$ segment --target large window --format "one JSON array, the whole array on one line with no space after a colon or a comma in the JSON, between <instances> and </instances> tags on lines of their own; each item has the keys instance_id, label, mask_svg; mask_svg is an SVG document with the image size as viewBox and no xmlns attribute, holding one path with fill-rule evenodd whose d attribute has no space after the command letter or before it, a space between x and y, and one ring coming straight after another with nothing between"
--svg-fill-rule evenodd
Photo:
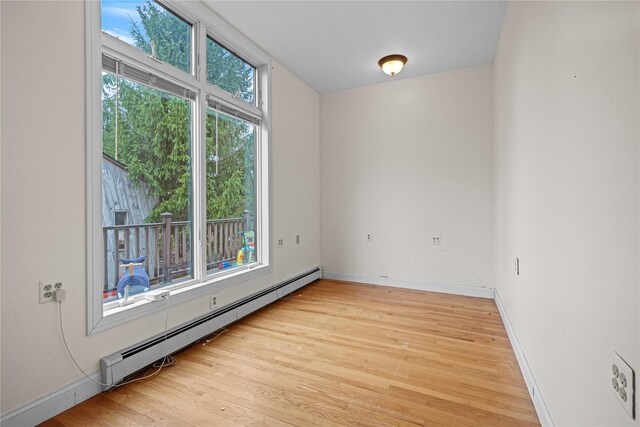
<instances>
[{"instance_id":1,"label":"large window","mask_svg":"<svg viewBox=\"0 0 640 427\"><path fill-rule=\"evenodd\" d=\"M186 2L102 0L99 4L88 0L88 55L91 59L88 88L91 96L89 111L89 199L95 201L89 205L89 278L90 333L153 310L153 304L143 297L147 293L163 287L180 299L200 296L221 286L235 285L268 267L268 125L267 116L268 58L256 48L249 52L234 51L230 44L238 37L204 5Z\"/></svg>"}]
</instances>

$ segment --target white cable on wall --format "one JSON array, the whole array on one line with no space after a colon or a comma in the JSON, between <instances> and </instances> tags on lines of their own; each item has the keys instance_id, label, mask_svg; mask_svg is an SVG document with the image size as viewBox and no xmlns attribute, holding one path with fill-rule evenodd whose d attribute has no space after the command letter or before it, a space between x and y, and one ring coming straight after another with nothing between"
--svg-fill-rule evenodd
<instances>
[{"instance_id":1,"label":"white cable on wall","mask_svg":"<svg viewBox=\"0 0 640 427\"><path fill-rule=\"evenodd\" d=\"M149 379L155 376L166 366L172 366L177 363L176 359L172 356L168 354L167 348L168 330L169 299L168 295L164 296L166 303L164 333L165 355L159 367L155 364L152 366L158 369L151 374L115 385L111 384L107 384L97 381L92 378L79 366L68 345L64 331L63 324L62 305L62 301L59 301L59 323L64 345L71 359L79 371L88 379L96 384L114 389L137 381Z\"/></svg>"}]
</instances>

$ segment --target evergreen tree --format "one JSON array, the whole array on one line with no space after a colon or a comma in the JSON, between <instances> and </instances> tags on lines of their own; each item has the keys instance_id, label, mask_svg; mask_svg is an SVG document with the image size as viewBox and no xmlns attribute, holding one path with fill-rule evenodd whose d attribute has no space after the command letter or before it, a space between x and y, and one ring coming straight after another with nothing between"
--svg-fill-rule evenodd
<instances>
[{"instance_id":1,"label":"evergreen tree","mask_svg":"<svg viewBox=\"0 0 640 427\"><path fill-rule=\"evenodd\" d=\"M148 222L157 222L162 212L171 212L175 221L187 220L190 216L191 180L191 156L190 125L191 101L170 95L141 84L120 78L117 85L118 104L117 159L127 167L130 180L147 184L150 195L158 199L158 203L147 218ZM209 112L206 124L206 175L207 219L241 217L244 210L248 209L253 213L255 199L254 194L254 132L253 125L219 114L216 128L215 112ZM137 47L151 55L153 42L157 58L190 73L191 30L189 25L166 10L148 0L136 8L140 18L139 25L131 18L131 35ZM211 39L207 41L207 80L245 101L253 102L254 69ZM116 157L115 105L116 83L114 74L103 73L103 151L112 157Z\"/></svg>"}]
</instances>

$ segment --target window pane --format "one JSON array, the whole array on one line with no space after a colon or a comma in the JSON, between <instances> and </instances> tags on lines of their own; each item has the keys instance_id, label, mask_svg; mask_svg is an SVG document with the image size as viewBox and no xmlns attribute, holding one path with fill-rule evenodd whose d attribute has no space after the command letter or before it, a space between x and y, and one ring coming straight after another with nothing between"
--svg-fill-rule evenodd
<instances>
[{"instance_id":1,"label":"window pane","mask_svg":"<svg viewBox=\"0 0 640 427\"><path fill-rule=\"evenodd\" d=\"M115 213L114 211L115 224L113 225L125 225L126 223L126 217L127 219L126 211L116 211Z\"/></svg>"},{"instance_id":2,"label":"window pane","mask_svg":"<svg viewBox=\"0 0 640 427\"><path fill-rule=\"evenodd\" d=\"M213 84L233 95L236 99L241 99L252 104L256 105L255 92L255 68L210 38L207 38L207 78L208 82Z\"/></svg>"},{"instance_id":3,"label":"window pane","mask_svg":"<svg viewBox=\"0 0 640 427\"><path fill-rule=\"evenodd\" d=\"M255 190L255 147L256 129L254 125L209 109L206 122L207 132L206 145L206 193L207 214L206 235L207 269L209 273L257 261L255 218L256 209Z\"/></svg>"},{"instance_id":4,"label":"window pane","mask_svg":"<svg viewBox=\"0 0 640 427\"><path fill-rule=\"evenodd\" d=\"M157 59L173 65L187 73L191 73L191 25L157 3L149 0L101 0L102 31L118 38L150 55L153 54L152 44L155 48Z\"/></svg>"},{"instance_id":5,"label":"window pane","mask_svg":"<svg viewBox=\"0 0 640 427\"><path fill-rule=\"evenodd\" d=\"M192 225L190 127L191 101L142 85L112 74L102 72L103 140L102 182L104 291L105 301L124 297L124 288L128 283L130 295L192 278ZM126 212L126 222L119 226L120 219L113 212ZM130 270L126 265L130 264L132 259L134 264Z\"/></svg>"}]
</instances>

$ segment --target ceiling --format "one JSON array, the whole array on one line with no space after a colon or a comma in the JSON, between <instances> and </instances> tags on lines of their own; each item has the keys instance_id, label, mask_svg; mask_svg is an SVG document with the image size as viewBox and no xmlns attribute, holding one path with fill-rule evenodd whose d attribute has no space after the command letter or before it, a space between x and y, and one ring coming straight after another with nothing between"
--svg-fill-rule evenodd
<instances>
[{"instance_id":1,"label":"ceiling","mask_svg":"<svg viewBox=\"0 0 640 427\"><path fill-rule=\"evenodd\" d=\"M506 6L505 1L228 1L204 0L217 13L283 65L320 93L351 88L388 81L393 78L382 73L376 62L383 56L399 53L409 57L405 70L392 79L399 79L492 62L496 51Z\"/></svg>"}]
</instances>

